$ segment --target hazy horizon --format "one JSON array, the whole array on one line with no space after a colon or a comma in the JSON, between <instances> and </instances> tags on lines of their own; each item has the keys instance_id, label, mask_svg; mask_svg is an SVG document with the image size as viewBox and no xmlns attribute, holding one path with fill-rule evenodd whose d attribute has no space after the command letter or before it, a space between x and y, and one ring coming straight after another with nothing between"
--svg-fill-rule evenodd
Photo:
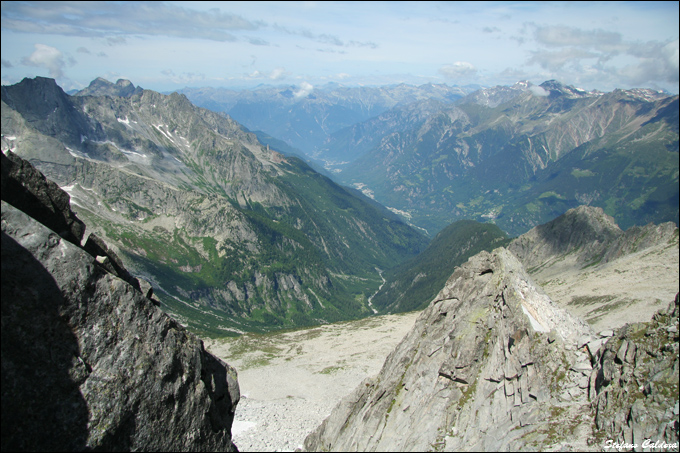
<instances>
[{"instance_id":1,"label":"hazy horizon","mask_svg":"<svg viewBox=\"0 0 680 453\"><path fill-rule=\"evenodd\" d=\"M121 78L147 89L164 92L190 87L254 88L260 85L293 85L305 90L334 82L349 86L442 83L449 85L511 85L523 79L536 84L553 79L582 89L608 91L618 88L650 88L678 94L678 2L2 2L2 85L14 84L26 77L53 77L65 90L82 89L98 76L113 82Z\"/></svg>"}]
</instances>

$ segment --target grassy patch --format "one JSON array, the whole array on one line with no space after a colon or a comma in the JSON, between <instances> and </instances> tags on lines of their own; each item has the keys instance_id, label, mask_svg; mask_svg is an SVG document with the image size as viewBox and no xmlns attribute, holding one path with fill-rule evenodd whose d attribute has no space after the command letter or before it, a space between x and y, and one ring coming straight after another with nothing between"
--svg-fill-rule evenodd
<instances>
[{"instance_id":1,"label":"grassy patch","mask_svg":"<svg viewBox=\"0 0 680 453\"><path fill-rule=\"evenodd\" d=\"M329 366L318 372L318 374L324 374L328 375L344 369L344 367L340 366Z\"/></svg>"},{"instance_id":2,"label":"grassy patch","mask_svg":"<svg viewBox=\"0 0 680 453\"><path fill-rule=\"evenodd\" d=\"M596 175L593 171L586 169L587 170L583 170L576 168L574 168L570 174L576 178L589 177L591 177Z\"/></svg>"}]
</instances>

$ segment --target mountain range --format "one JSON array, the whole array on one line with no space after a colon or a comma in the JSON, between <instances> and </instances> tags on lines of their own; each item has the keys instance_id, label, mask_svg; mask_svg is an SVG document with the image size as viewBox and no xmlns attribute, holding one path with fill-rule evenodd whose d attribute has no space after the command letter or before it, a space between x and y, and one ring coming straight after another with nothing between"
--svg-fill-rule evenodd
<instances>
[{"instance_id":1,"label":"mountain range","mask_svg":"<svg viewBox=\"0 0 680 453\"><path fill-rule=\"evenodd\" d=\"M186 89L193 96L221 104L219 113L195 106L184 94L159 94L120 79L115 84L99 78L79 92L67 96L52 79L36 78L2 88L2 147L24 157L69 192L74 208L98 235L105 239L133 272L151 281L166 308L196 330L216 335L322 323L424 307L455 267L483 249L489 251L579 205L599 206L624 230L634 225L678 220L678 97L649 90L617 90L611 93L589 92L550 81L538 86L525 82L466 93L468 89L435 85L370 88L327 87L303 93L293 87L239 92L209 89ZM296 156L284 129L301 136L307 129L311 152L325 162L335 178L356 188L340 186ZM251 133L226 112L251 111L250 127L270 126L267 132ZM439 233L425 253L417 256L430 241L422 232ZM282 117L289 118L283 130L272 130ZM289 121L303 112L311 115L304 121Z\"/></svg>"},{"instance_id":2,"label":"mountain range","mask_svg":"<svg viewBox=\"0 0 680 453\"><path fill-rule=\"evenodd\" d=\"M132 272L150 279L166 308L197 331L221 335L240 331L322 323L370 315L367 299L382 283L377 269L386 269L423 250L428 240L386 209L354 191L340 187L293 156L285 156L260 143L255 136L228 117L195 106L181 94L164 95L131 87L127 82L107 83L98 78L86 91L76 96L66 95L52 79L36 78L2 88L2 146L29 160L68 192L77 214L120 255Z\"/></svg>"},{"instance_id":3,"label":"mountain range","mask_svg":"<svg viewBox=\"0 0 680 453\"><path fill-rule=\"evenodd\" d=\"M393 108L410 104L417 101L434 100L445 103L450 103L473 91L475 87L453 87L443 84L427 84L418 87L404 84L382 87L350 87L337 84L328 84L320 87L304 86L259 87L255 89L238 91L221 88L186 88L178 91L198 106L225 113L252 131L260 131L282 141L306 155L311 156L329 139L330 135L342 129L376 116Z\"/></svg>"},{"instance_id":4,"label":"mountain range","mask_svg":"<svg viewBox=\"0 0 680 453\"><path fill-rule=\"evenodd\" d=\"M458 450L468 445L483 451L538 449L606 450L613 445L653 445L664 452L678 450L678 299L649 318L654 302L647 300L646 313L638 317L619 307L606 307L605 317L624 311L627 324L599 332L552 301L527 273L555 273L569 281L567 269L595 267L600 283L590 294L621 293L600 275L607 265L644 274L651 262L655 268L656 287L645 296L663 296L659 289L667 283L677 291L678 228L671 223L621 231L601 209L581 206L491 252L481 251L457 268L386 361L379 375L362 381L305 440L307 450ZM3 448L16 450L104 449L237 450L232 440L237 404L242 399L235 369L206 351L203 342L161 311L149 285L129 273L106 244L91 233L83 245L87 227L70 208L69 195L9 149L2 156L2 221L3 417L7 423L2 438ZM274 352L299 355L303 346L287 347L291 339L307 341L315 336L304 330L290 333L290 339L268 335L266 357ZM356 323L340 323L333 327L333 342L355 341L349 331L362 328ZM446 245L446 236L459 237L470 222L462 222L437 240ZM244 342L257 349L255 336ZM284 405L273 405L273 418ZM585 283L583 275L577 276L579 286ZM381 324L379 316L368 321Z\"/></svg>"},{"instance_id":5,"label":"mountain range","mask_svg":"<svg viewBox=\"0 0 680 453\"><path fill-rule=\"evenodd\" d=\"M528 82L485 88L435 85L358 88L331 86L305 91L298 87L262 87L256 90L185 89L181 91L198 105L224 112L254 131L266 142L304 156L308 161L323 166L336 182L357 188L432 237L449 224L464 219L495 223L510 236L517 236L571 209L584 204L601 207L624 229L634 225L678 220L678 96L649 89L615 90L611 92L587 91L552 80L536 85Z\"/></svg>"},{"instance_id":6,"label":"mountain range","mask_svg":"<svg viewBox=\"0 0 680 453\"><path fill-rule=\"evenodd\" d=\"M3 448L12 449L234 450L231 428L241 396L235 369L206 351L202 342L180 324L206 337L293 327L423 308L413 328L386 359L380 374L362 381L305 440L306 450L603 450L611 443L637 445L650 441L664 449L678 449L678 227L672 222L620 228L604 207L581 205L512 239L497 225L464 219L446 226L431 242L377 202L320 175L297 157L276 152L228 116L195 107L182 95L142 90L126 81L95 80L88 91L69 97L51 79L37 78L2 88L2 219L3 421ZM587 147L609 164L612 150L627 151L642 166L641 149L658 158L662 142L671 156L677 151L677 99L644 90L619 95L647 99L601 105L615 134L592 139ZM566 109L606 97L551 83L536 87L522 84L478 93L456 106L443 106L453 124L475 111L482 117L511 103L504 115L540 110L533 129L543 127L543 144L553 144L546 117L559 129ZM666 175L676 161L649 182L662 181L636 209L647 206L656 190L677 195L677 176ZM441 142L473 143L490 127L487 122L477 137L471 122L461 129L470 142L453 133ZM532 155L516 144L497 160ZM523 177L510 166L500 182ZM310 339L313 335L302 331L292 337ZM285 348L299 355L301 346ZM631 296L634 286L643 296Z\"/></svg>"},{"instance_id":7,"label":"mountain range","mask_svg":"<svg viewBox=\"0 0 680 453\"><path fill-rule=\"evenodd\" d=\"M425 102L389 112L334 134L323 151L333 160L346 162L334 176L338 181L361 189L381 203L404 215L411 223L434 234L457 219L492 221L511 236L516 236L573 208L585 204L601 207L624 229L634 225L678 220L678 97L650 90L616 90L609 93L589 92L549 81L537 86L526 83L480 90L448 105ZM363 148L351 139L358 136L372 138ZM343 153L351 147L354 153Z\"/></svg>"}]
</instances>

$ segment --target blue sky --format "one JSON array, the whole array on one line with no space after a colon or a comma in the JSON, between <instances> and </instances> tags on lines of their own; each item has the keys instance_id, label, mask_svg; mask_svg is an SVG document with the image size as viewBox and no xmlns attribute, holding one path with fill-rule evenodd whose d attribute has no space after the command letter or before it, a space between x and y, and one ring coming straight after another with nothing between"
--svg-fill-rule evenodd
<instances>
[{"instance_id":1,"label":"blue sky","mask_svg":"<svg viewBox=\"0 0 680 453\"><path fill-rule=\"evenodd\" d=\"M331 82L354 85L446 83L450 85L508 85L523 79L539 84L552 78L580 88L607 91L617 88L646 87L678 93L678 2L215 2L2 2L1 24L2 84L16 83L25 77L45 76L55 78L64 89L82 88L99 75L113 82L123 77L142 87L159 91L205 86L243 88L261 84L294 85L305 89Z\"/></svg>"}]
</instances>

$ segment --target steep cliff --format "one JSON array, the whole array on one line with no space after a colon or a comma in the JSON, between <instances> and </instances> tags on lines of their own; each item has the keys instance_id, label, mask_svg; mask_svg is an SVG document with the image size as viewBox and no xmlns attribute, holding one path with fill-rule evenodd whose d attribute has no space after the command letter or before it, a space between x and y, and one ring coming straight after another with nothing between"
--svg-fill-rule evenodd
<instances>
[{"instance_id":1,"label":"steep cliff","mask_svg":"<svg viewBox=\"0 0 680 453\"><path fill-rule=\"evenodd\" d=\"M83 225L68 208L68 195L42 176L25 161L10 154L2 158L2 450L54 451L69 450L236 450L231 441L231 427L240 395L235 369L206 352L201 341L158 308L147 287L120 267L115 256L100 240L94 239L81 248Z\"/></svg>"}]
</instances>

